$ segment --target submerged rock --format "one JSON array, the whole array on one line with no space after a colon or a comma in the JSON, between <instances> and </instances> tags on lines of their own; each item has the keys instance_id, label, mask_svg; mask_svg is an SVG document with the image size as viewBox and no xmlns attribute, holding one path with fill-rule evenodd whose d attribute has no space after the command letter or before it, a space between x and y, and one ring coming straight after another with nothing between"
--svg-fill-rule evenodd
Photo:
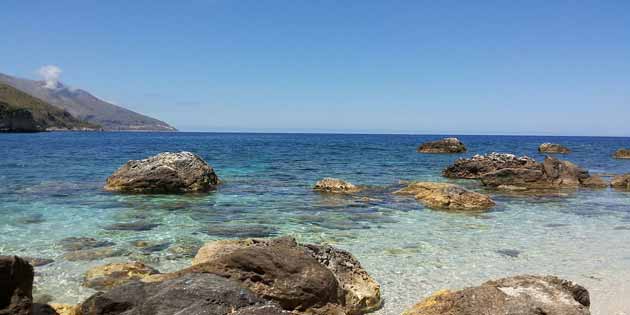
<instances>
[{"instance_id":1,"label":"submerged rock","mask_svg":"<svg viewBox=\"0 0 630 315\"><path fill-rule=\"evenodd\" d=\"M55 261L52 259L36 257L29 257L21 256L21 258L28 262L28 263L34 267L38 267L47 265L52 263Z\"/></svg>"},{"instance_id":2,"label":"submerged rock","mask_svg":"<svg viewBox=\"0 0 630 315\"><path fill-rule=\"evenodd\" d=\"M621 159L630 159L630 149L627 149L623 148L618 150L614 153L614 158Z\"/></svg>"},{"instance_id":3,"label":"submerged rock","mask_svg":"<svg viewBox=\"0 0 630 315\"><path fill-rule=\"evenodd\" d=\"M469 315L473 314L496 315L514 314L523 315L589 315L590 300L588 290L572 282L551 276L537 276L525 275L496 280L487 282L477 287L466 288L459 291L440 291L424 300L403 313L403 315Z\"/></svg>"},{"instance_id":4,"label":"submerged rock","mask_svg":"<svg viewBox=\"0 0 630 315\"><path fill-rule=\"evenodd\" d=\"M446 168L443 172L443 176L450 178L479 179L484 174L507 168L526 168L535 167L538 163L533 159L527 156L517 157L516 155L503 153L496 153L494 152L486 155L476 155L471 158L467 159L462 158L455 161L454 164Z\"/></svg>"},{"instance_id":5,"label":"submerged rock","mask_svg":"<svg viewBox=\"0 0 630 315\"><path fill-rule=\"evenodd\" d=\"M457 185L446 183L424 182L417 182L411 184L404 188L393 193L403 195L412 195L428 207L438 209L461 210L484 210L492 207L496 204L491 198L483 194L471 191Z\"/></svg>"},{"instance_id":6,"label":"submerged rock","mask_svg":"<svg viewBox=\"0 0 630 315\"><path fill-rule=\"evenodd\" d=\"M259 225L251 225L227 226L225 225L211 224L204 232L209 235L231 238L244 238L253 237L257 238L268 237L272 236L278 233L277 228L271 226Z\"/></svg>"},{"instance_id":7,"label":"submerged rock","mask_svg":"<svg viewBox=\"0 0 630 315\"><path fill-rule=\"evenodd\" d=\"M63 255L64 259L71 261L80 261L97 260L110 257L122 256L126 254L126 252L122 250L116 249L112 247L104 247L102 248L90 249L84 250L80 250L67 253Z\"/></svg>"},{"instance_id":8,"label":"submerged rock","mask_svg":"<svg viewBox=\"0 0 630 315\"><path fill-rule=\"evenodd\" d=\"M349 182L340 179L334 178L325 178L315 183L313 190L328 193L352 193L360 191L361 189L353 184Z\"/></svg>"},{"instance_id":9,"label":"submerged rock","mask_svg":"<svg viewBox=\"0 0 630 315\"><path fill-rule=\"evenodd\" d=\"M571 152L572 151L568 148L559 144L549 143L543 143L538 147L538 151L542 153L555 154L567 154Z\"/></svg>"},{"instance_id":10,"label":"submerged rock","mask_svg":"<svg viewBox=\"0 0 630 315\"><path fill-rule=\"evenodd\" d=\"M616 189L626 190L630 190L630 173L626 174L620 175L616 175L612 180L611 183L611 187L615 188Z\"/></svg>"},{"instance_id":11,"label":"submerged rock","mask_svg":"<svg viewBox=\"0 0 630 315\"><path fill-rule=\"evenodd\" d=\"M463 153L467 150L464 144L457 138L452 137L450 138L445 138L440 140L429 142L424 143L418 147L417 151L421 153Z\"/></svg>"},{"instance_id":12,"label":"submerged rock","mask_svg":"<svg viewBox=\"0 0 630 315\"><path fill-rule=\"evenodd\" d=\"M197 155L189 152L182 152L176 153L166 152L141 160L130 160L107 179L105 190L128 193L183 193L206 192L212 190L219 184L219 180L212 167Z\"/></svg>"},{"instance_id":13,"label":"submerged rock","mask_svg":"<svg viewBox=\"0 0 630 315\"><path fill-rule=\"evenodd\" d=\"M26 261L16 256L0 256L0 314L15 315L31 315L32 301L33 282L34 274L33 267Z\"/></svg>"},{"instance_id":14,"label":"submerged rock","mask_svg":"<svg viewBox=\"0 0 630 315\"><path fill-rule=\"evenodd\" d=\"M146 231L151 230L160 225L158 224L141 221L134 221L136 222L117 223L104 227L105 230L132 231Z\"/></svg>"},{"instance_id":15,"label":"submerged rock","mask_svg":"<svg viewBox=\"0 0 630 315\"><path fill-rule=\"evenodd\" d=\"M251 315L291 315L278 307L258 297L251 291L241 286L239 282L211 274L184 274L178 277L161 282L147 283L135 281L118 286L105 293L98 293L92 296L82 303L80 307L80 314L101 315L133 314L137 315L174 314Z\"/></svg>"},{"instance_id":16,"label":"submerged rock","mask_svg":"<svg viewBox=\"0 0 630 315\"><path fill-rule=\"evenodd\" d=\"M83 286L98 290L106 290L119 285L136 280L141 280L149 278L150 275L158 274L160 272L151 267L139 262L130 262L128 263L114 263L95 267L88 270L84 276Z\"/></svg>"},{"instance_id":17,"label":"submerged rock","mask_svg":"<svg viewBox=\"0 0 630 315\"><path fill-rule=\"evenodd\" d=\"M57 243L66 251L74 251L79 250L90 249L115 245L113 242L105 240L99 240L89 237L69 237L61 240Z\"/></svg>"},{"instance_id":18,"label":"submerged rock","mask_svg":"<svg viewBox=\"0 0 630 315\"><path fill-rule=\"evenodd\" d=\"M379 284L370 277L357 260L348 252L330 246L308 245L300 245L292 238L285 237L273 239L264 239L226 240L207 243L199 251L193 260L193 267L184 270L183 272L214 272L231 278L238 279L255 292L275 301L288 310L309 311L315 314L361 314L378 309L382 303Z\"/></svg>"}]
</instances>

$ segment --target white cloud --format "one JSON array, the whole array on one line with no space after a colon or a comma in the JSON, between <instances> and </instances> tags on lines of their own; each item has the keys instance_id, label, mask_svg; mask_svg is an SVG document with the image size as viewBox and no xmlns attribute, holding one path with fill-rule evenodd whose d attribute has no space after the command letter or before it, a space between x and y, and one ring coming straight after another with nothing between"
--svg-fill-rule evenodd
<instances>
[{"instance_id":1,"label":"white cloud","mask_svg":"<svg viewBox=\"0 0 630 315\"><path fill-rule=\"evenodd\" d=\"M39 75L44 79L45 83L45 87L50 89L54 89L58 87L59 79L62 72L61 68L57 66L53 65L46 65L41 67L38 71Z\"/></svg>"}]
</instances>

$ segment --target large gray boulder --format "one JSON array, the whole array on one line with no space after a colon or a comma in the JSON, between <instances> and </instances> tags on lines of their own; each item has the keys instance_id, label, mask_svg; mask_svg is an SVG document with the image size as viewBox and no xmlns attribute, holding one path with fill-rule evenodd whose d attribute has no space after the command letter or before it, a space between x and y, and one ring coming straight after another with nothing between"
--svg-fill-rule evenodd
<instances>
[{"instance_id":1,"label":"large gray boulder","mask_svg":"<svg viewBox=\"0 0 630 315\"><path fill-rule=\"evenodd\" d=\"M503 315L589 315L590 300L588 291L583 287L572 282L551 276L537 276L525 275L496 280L487 282L477 287L466 288L459 291L440 291L432 296L427 298L403 313L403 315Z\"/></svg>"},{"instance_id":2,"label":"large gray boulder","mask_svg":"<svg viewBox=\"0 0 630 315\"><path fill-rule=\"evenodd\" d=\"M535 167L537 164L535 160L526 156L518 157L512 154L500 153L493 152L485 155L476 155L471 158L466 159L462 158L456 160L453 165L446 168L443 172L443 176L450 178L479 179L484 174L507 168L526 168Z\"/></svg>"},{"instance_id":3,"label":"large gray boulder","mask_svg":"<svg viewBox=\"0 0 630 315\"><path fill-rule=\"evenodd\" d=\"M181 314L196 315L291 315L277 306L262 299L236 281L227 279L213 274L185 274L176 278L160 282L149 283L136 281L127 283L113 288L106 293L100 292L92 296L82 303L80 307L80 313L87 315L177 315Z\"/></svg>"},{"instance_id":4,"label":"large gray boulder","mask_svg":"<svg viewBox=\"0 0 630 315\"><path fill-rule=\"evenodd\" d=\"M542 153L553 154L567 154L571 152L572 151L568 148L562 145L553 143L544 143L539 146L538 151Z\"/></svg>"},{"instance_id":5,"label":"large gray boulder","mask_svg":"<svg viewBox=\"0 0 630 315\"><path fill-rule=\"evenodd\" d=\"M131 160L121 167L106 180L105 190L128 193L185 193L206 192L216 187L219 183L219 179L211 166L198 156L189 152L182 152L176 153L166 152L141 160Z\"/></svg>"},{"instance_id":6,"label":"large gray boulder","mask_svg":"<svg viewBox=\"0 0 630 315\"><path fill-rule=\"evenodd\" d=\"M0 256L0 315L28 315L32 314L32 300L33 282L34 274L33 267L26 261L16 256Z\"/></svg>"},{"instance_id":7,"label":"large gray boulder","mask_svg":"<svg viewBox=\"0 0 630 315\"><path fill-rule=\"evenodd\" d=\"M418 147L417 151L421 153L463 153L467 150L465 146L459 139L452 137L435 141L427 142L422 144Z\"/></svg>"}]
</instances>

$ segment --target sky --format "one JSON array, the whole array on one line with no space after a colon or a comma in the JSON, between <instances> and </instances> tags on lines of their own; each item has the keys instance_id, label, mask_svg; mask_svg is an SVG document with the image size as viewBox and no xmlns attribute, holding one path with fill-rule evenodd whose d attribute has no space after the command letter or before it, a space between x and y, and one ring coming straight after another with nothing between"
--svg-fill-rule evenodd
<instances>
[{"instance_id":1,"label":"sky","mask_svg":"<svg viewBox=\"0 0 630 315\"><path fill-rule=\"evenodd\" d=\"M64 0L48 1L5 0L0 11L1 46L0 51L0 72L37 80L41 66L58 66L63 83L88 91L108 101L163 120L184 131L325 132L465 134L609 135L630 137L630 1L315 1L298 0L180 1Z\"/></svg>"}]
</instances>

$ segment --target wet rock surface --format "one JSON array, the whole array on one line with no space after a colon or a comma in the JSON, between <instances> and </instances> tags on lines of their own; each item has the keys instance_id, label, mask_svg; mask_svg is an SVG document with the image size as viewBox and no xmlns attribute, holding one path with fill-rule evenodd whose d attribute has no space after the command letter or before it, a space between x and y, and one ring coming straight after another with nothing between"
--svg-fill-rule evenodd
<instances>
[{"instance_id":1,"label":"wet rock surface","mask_svg":"<svg viewBox=\"0 0 630 315\"><path fill-rule=\"evenodd\" d=\"M207 192L215 188L219 183L219 179L211 166L198 156L189 152L182 152L176 153L166 152L141 160L133 160L126 163L107 179L105 190L126 193L156 193L160 194L173 193L184 193Z\"/></svg>"},{"instance_id":2,"label":"wet rock surface","mask_svg":"<svg viewBox=\"0 0 630 315\"><path fill-rule=\"evenodd\" d=\"M440 291L424 300L403 313L403 315L469 315L473 314L496 315L514 314L523 315L589 315L590 300L588 290L574 283L551 276L535 276L525 275L496 280L487 282L477 287L466 288L459 291Z\"/></svg>"},{"instance_id":3,"label":"wet rock surface","mask_svg":"<svg viewBox=\"0 0 630 315\"><path fill-rule=\"evenodd\" d=\"M97 290L106 290L119 285L136 280L141 280L149 278L149 276L160 273L159 271L151 267L140 262L130 262L128 263L114 263L95 267L88 270L84 276L83 286Z\"/></svg>"},{"instance_id":4,"label":"wet rock surface","mask_svg":"<svg viewBox=\"0 0 630 315\"><path fill-rule=\"evenodd\" d=\"M142 221L136 221L132 222L117 223L110 225L104 227L105 230L124 231L146 231L151 230L159 226L159 224Z\"/></svg>"},{"instance_id":5,"label":"wet rock surface","mask_svg":"<svg viewBox=\"0 0 630 315\"><path fill-rule=\"evenodd\" d=\"M416 182L410 184L406 187L395 192L393 194L404 195L411 195L430 208L438 209L461 210L484 210L492 207L496 204L491 198L483 194L471 191L457 185L446 183L424 182Z\"/></svg>"},{"instance_id":6,"label":"wet rock surface","mask_svg":"<svg viewBox=\"0 0 630 315\"><path fill-rule=\"evenodd\" d=\"M345 181L341 179L333 178L325 178L315 183L313 190L321 192L330 193L352 193L360 191L362 189L357 186L349 182Z\"/></svg>"},{"instance_id":7,"label":"wet rock surface","mask_svg":"<svg viewBox=\"0 0 630 315\"><path fill-rule=\"evenodd\" d=\"M467 150L465 146L459 139L455 138L445 138L437 141L427 142L422 144L418 147L417 151L421 153L463 153Z\"/></svg>"},{"instance_id":8,"label":"wet rock surface","mask_svg":"<svg viewBox=\"0 0 630 315\"><path fill-rule=\"evenodd\" d=\"M556 154L567 154L571 152L572 151L568 148L562 145L553 143L543 143L538 147L538 151L541 153Z\"/></svg>"}]
</instances>

